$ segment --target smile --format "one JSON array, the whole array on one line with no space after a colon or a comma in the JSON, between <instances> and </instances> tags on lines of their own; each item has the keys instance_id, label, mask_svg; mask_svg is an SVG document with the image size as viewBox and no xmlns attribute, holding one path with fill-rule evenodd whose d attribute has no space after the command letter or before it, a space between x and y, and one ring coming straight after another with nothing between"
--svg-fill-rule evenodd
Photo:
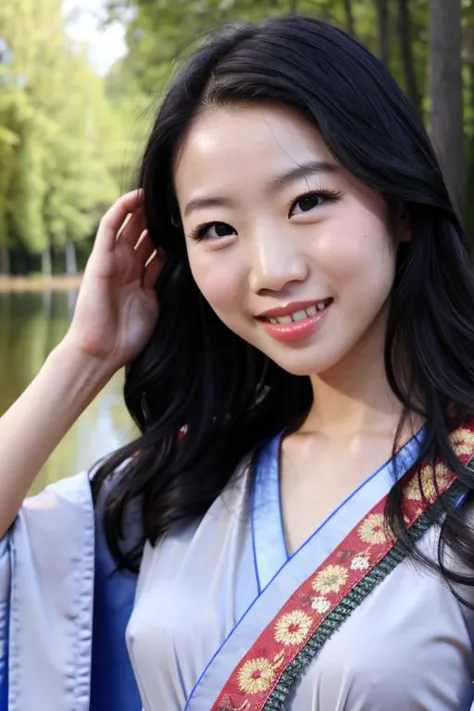
<instances>
[{"instance_id":1,"label":"smile","mask_svg":"<svg viewBox=\"0 0 474 711\"><path fill-rule=\"evenodd\" d=\"M268 335L276 340L287 343L302 341L307 338L316 333L325 320L330 307L333 302L333 298L327 298L316 302L312 304L303 305L303 304L294 305L294 310L290 310L291 306L284 308L271 310L258 318Z\"/></svg>"},{"instance_id":2,"label":"smile","mask_svg":"<svg viewBox=\"0 0 474 711\"><path fill-rule=\"evenodd\" d=\"M316 302L316 303L304 309L297 310L293 313L272 317L263 317L263 320L273 324L281 324L286 325L291 323L295 323L303 321L309 317L313 317L319 312L324 311L329 306L332 301L333 300L329 298L324 300Z\"/></svg>"}]
</instances>

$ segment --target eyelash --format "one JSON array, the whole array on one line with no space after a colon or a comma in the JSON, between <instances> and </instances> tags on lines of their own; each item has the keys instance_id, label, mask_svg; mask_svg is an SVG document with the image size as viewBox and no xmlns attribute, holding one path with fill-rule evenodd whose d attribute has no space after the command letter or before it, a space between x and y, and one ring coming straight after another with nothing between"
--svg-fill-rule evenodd
<instances>
[{"instance_id":1,"label":"eyelash","mask_svg":"<svg viewBox=\"0 0 474 711\"><path fill-rule=\"evenodd\" d=\"M310 197L317 197L322 198L324 202L335 202L339 200L341 196L340 191L328 189L321 189L319 190L309 191L298 196L291 204L288 214L289 217L297 204L304 199ZM229 224L221 221L211 221L198 226L190 234L190 238L195 241L202 241L206 239L205 234L210 228L216 225L225 225L231 227Z\"/></svg>"}]
</instances>

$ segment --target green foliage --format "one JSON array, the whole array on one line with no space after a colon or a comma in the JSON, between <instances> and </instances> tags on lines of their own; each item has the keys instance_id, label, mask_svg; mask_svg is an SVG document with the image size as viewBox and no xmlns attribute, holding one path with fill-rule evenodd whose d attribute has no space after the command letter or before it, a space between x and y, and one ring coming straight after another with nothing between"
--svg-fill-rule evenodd
<instances>
[{"instance_id":1,"label":"green foliage","mask_svg":"<svg viewBox=\"0 0 474 711\"><path fill-rule=\"evenodd\" d=\"M117 116L106 94L104 82L92 72L86 57L71 48L64 31L60 0L2 0L0 10L0 244L9 247L15 260L15 254L44 255L46 264L50 249L64 248L67 242L78 243L91 236L103 211L118 196L127 131L121 117ZM32 269L38 262L31 259Z\"/></svg>"},{"instance_id":2,"label":"green foliage","mask_svg":"<svg viewBox=\"0 0 474 711\"><path fill-rule=\"evenodd\" d=\"M411 85L400 25L402 0L218 0L108 0L109 20L120 19L127 24L128 56L114 66L104 81L93 73L85 56L71 46L64 29L60 0L0 0L0 270L7 248L12 256L11 263L37 270L41 254L46 265L50 254L62 254L67 244L75 243L81 257L103 211L120 192L129 189L147 130L178 58L183 57L214 25L239 21L257 21L268 16L296 12L321 16L354 33L364 44L381 57L385 53L392 73L408 94L421 96L421 113L429 126L431 101L427 93L429 70L429 26L430 0L405 0L409 16L409 63L413 72ZM463 44L465 125L470 144L468 153L473 155L474 135L474 0L463 0ZM381 5L387 9L388 40L382 49ZM470 182L474 181L474 172L470 161Z\"/></svg>"}]
</instances>

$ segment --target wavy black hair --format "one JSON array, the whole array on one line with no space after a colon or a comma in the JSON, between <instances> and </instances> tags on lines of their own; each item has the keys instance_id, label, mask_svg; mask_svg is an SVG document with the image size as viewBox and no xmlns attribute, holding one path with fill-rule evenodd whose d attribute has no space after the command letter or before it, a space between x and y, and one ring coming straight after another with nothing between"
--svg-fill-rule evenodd
<instances>
[{"instance_id":1,"label":"wavy black hair","mask_svg":"<svg viewBox=\"0 0 474 711\"><path fill-rule=\"evenodd\" d=\"M474 411L474 280L468 242L453 209L436 156L419 118L383 65L356 40L338 29L314 18L293 15L221 29L197 49L178 71L160 107L143 158L139 181L145 192L145 214L152 239L168 256L157 286L161 312L154 334L140 356L126 368L125 402L142 435L110 457L100 467L92 482L95 497L117 469L119 473L106 497L104 518L108 544L119 565L136 570L145 539L153 544L170 527L203 514L225 487L240 460L280 431L298 427L312 403L309 378L290 375L228 329L205 302L190 272L173 184L172 163L188 126L204 107L265 101L294 108L317 128L336 160L360 180L380 193L389 205L403 211L411 226L411 242L399 246L386 338L385 365L389 383L405 409L399 426L414 412L426 419L426 434L421 455L444 461L467 489L466 507L472 499L474 476L455 457L448 434ZM441 536L441 548L447 543L474 574L474 536L461 511L448 505ZM130 550L122 547L125 509L134 500L139 502L144 538ZM400 506L400 486L393 485L387 510L391 524L415 551L405 531ZM449 581L474 584L474 575L458 576L444 568L440 551L439 567Z\"/></svg>"}]
</instances>

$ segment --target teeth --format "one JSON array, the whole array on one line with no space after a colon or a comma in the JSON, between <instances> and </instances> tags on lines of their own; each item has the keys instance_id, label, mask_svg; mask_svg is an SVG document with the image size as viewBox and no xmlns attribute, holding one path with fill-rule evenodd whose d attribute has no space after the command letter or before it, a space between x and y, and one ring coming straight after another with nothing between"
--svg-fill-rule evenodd
<instances>
[{"instance_id":1,"label":"teeth","mask_svg":"<svg viewBox=\"0 0 474 711\"><path fill-rule=\"evenodd\" d=\"M314 316L318 312L323 311L329 304L331 300L327 299L309 307L304 310L298 311L290 315L286 315L281 317L273 317L268 319L269 322L273 324L280 324L287 325L293 322L299 322L308 317Z\"/></svg>"}]
</instances>

